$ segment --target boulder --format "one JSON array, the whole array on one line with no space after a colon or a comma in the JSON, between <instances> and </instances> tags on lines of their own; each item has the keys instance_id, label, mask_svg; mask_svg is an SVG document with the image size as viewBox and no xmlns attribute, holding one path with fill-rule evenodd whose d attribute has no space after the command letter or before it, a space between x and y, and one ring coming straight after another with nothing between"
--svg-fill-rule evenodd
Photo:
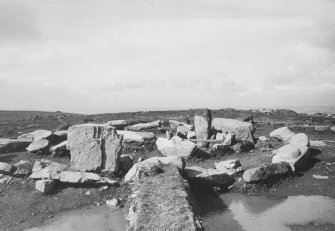
<instances>
[{"instance_id":1,"label":"boulder","mask_svg":"<svg viewBox=\"0 0 335 231\"><path fill-rule=\"evenodd\" d=\"M226 173L224 173L215 169L205 169L197 166L194 166L190 167L186 167L185 170L185 174L187 179L197 181L200 183L212 184L217 185L225 185L230 184L233 180L233 178Z\"/></svg>"},{"instance_id":2,"label":"boulder","mask_svg":"<svg viewBox=\"0 0 335 231\"><path fill-rule=\"evenodd\" d=\"M40 139L36 141L35 141L32 143L26 148L27 150L28 151L32 153L42 152L48 149L50 143L49 142L47 139Z\"/></svg>"},{"instance_id":3,"label":"boulder","mask_svg":"<svg viewBox=\"0 0 335 231\"><path fill-rule=\"evenodd\" d=\"M13 152L24 151L32 142L29 140L22 140L10 139L6 139L0 138L0 153L6 153Z\"/></svg>"},{"instance_id":4,"label":"boulder","mask_svg":"<svg viewBox=\"0 0 335 231\"><path fill-rule=\"evenodd\" d=\"M11 174L12 172L13 170L14 172L14 167L11 165L7 163L1 162L0 163L0 173L5 174Z\"/></svg>"},{"instance_id":5,"label":"boulder","mask_svg":"<svg viewBox=\"0 0 335 231\"><path fill-rule=\"evenodd\" d=\"M293 160L299 157L301 154L300 150L296 147L291 144L286 144L288 145L285 145L280 148L273 151L274 156L272 161L273 163L277 163L282 161L286 162L287 161Z\"/></svg>"},{"instance_id":6,"label":"boulder","mask_svg":"<svg viewBox=\"0 0 335 231\"><path fill-rule=\"evenodd\" d=\"M60 182L69 183L92 183L99 182L101 179L102 178L98 175L94 173L84 172L63 171L62 171L59 175L59 180Z\"/></svg>"},{"instance_id":7,"label":"boulder","mask_svg":"<svg viewBox=\"0 0 335 231\"><path fill-rule=\"evenodd\" d=\"M170 127L175 128L177 128L179 126L183 126L189 129L190 130L192 130L194 127L195 126L187 123L186 123L174 120L169 120Z\"/></svg>"},{"instance_id":8,"label":"boulder","mask_svg":"<svg viewBox=\"0 0 335 231\"><path fill-rule=\"evenodd\" d=\"M217 133L216 136L216 140L224 141L225 139L225 134L223 133Z\"/></svg>"},{"instance_id":9,"label":"boulder","mask_svg":"<svg viewBox=\"0 0 335 231\"><path fill-rule=\"evenodd\" d=\"M161 121L159 120L157 120L152 122L146 123L141 123L133 125L127 128L127 130L134 131L139 131L144 130L155 129L161 126Z\"/></svg>"},{"instance_id":10,"label":"boulder","mask_svg":"<svg viewBox=\"0 0 335 231\"><path fill-rule=\"evenodd\" d=\"M166 165L171 165L176 167L183 171L185 167L185 162L182 158L173 156L169 156L167 157L152 157L143 161L134 164L132 167L125 176L124 181L126 182L133 181L140 178L140 176L144 174L142 173L148 171L154 167L158 167Z\"/></svg>"},{"instance_id":11,"label":"boulder","mask_svg":"<svg viewBox=\"0 0 335 231\"><path fill-rule=\"evenodd\" d=\"M173 138L169 140L164 138L158 138L156 142L157 147L160 152L165 156L170 156L187 157L191 156L196 150L196 144L188 140L179 140L178 138L174 137Z\"/></svg>"},{"instance_id":12,"label":"boulder","mask_svg":"<svg viewBox=\"0 0 335 231\"><path fill-rule=\"evenodd\" d=\"M107 125L115 127L115 129L121 130L125 128L125 127L129 125L129 124L130 123L125 120L111 120L113 121L109 121L106 123Z\"/></svg>"},{"instance_id":13,"label":"boulder","mask_svg":"<svg viewBox=\"0 0 335 231\"><path fill-rule=\"evenodd\" d=\"M211 132L211 125L212 117L211 110L207 109L200 109L202 110L197 110L195 113L194 121L194 125L197 139L205 140L210 138ZM202 147L208 146L208 142L198 142L197 146Z\"/></svg>"},{"instance_id":14,"label":"boulder","mask_svg":"<svg viewBox=\"0 0 335 231\"><path fill-rule=\"evenodd\" d=\"M299 149L306 147L309 147L310 143L308 136L304 133L298 133L291 137L291 139L287 142L290 144L291 144Z\"/></svg>"},{"instance_id":15,"label":"boulder","mask_svg":"<svg viewBox=\"0 0 335 231\"><path fill-rule=\"evenodd\" d=\"M31 173L30 178L35 179L49 179L58 180L60 172L61 172L67 169L68 167L67 165L56 162L54 162L47 160L43 159L39 161L37 161L35 162L32 170L32 175Z\"/></svg>"},{"instance_id":16,"label":"boulder","mask_svg":"<svg viewBox=\"0 0 335 231\"><path fill-rule=\"evenodd\" d=\"M51 148L50 147L50 152L54 155L62 155L68 152L67 147L67 141L64 141L60 143L61 144L56 145Z\"/></svg>"},{"instance_id":17,"label":"boulder","mask_svg":"<svg viewBox=\"0 0 335 231\"><path fill-rule=\"evenodd\" d=\"M291 173L291 169L289 165L287 163L281 162L283 163L275 163L262 166L251 169L246 170L243 175L243 180L248 183L258 182L259 181L268 180L272 178L275 178L285 176Z\"/></svg>"},{"instance_id":18,"label":"boulder","mask_svg":"<svg viewBox=\"0 0 335 231\"><path fill-rule=\"evenodd\" d=\"M328 126L315 126L315 130L318 131L327 131L331 128Z\"/></svg>"},{"instance_id":19,"label":"boulder","mask_svg":"<svg viewBox=\"0 0 335 231\"><path fill-rule=\"evenodd\" d=\"M18 137L19 140L32 140L30 141L35 142L41 139L47 139L51 137L52 136L52 132L48 130L37 130L35 131L27 134L23 134Z\"/></svg>"},{"instance_id":20,"label":"boulder","mask_svg":"<svg viewBox=\"0 0 335 231\"><path fill-rule=\"evenodd\" d=\"M324 147L328 145L323 141L315 140L311 140L310 142L310 146L319 147Z\"/></svg>"},{"instance_id":21,"label":"boulder","mask_svg":"<svg viewBox=\"0 0 335 231\"><path fill-rule=\"evenodd\" d=\"M141 143L145 142L146 141L154 140L156 137L156 135L152 132L139 132L129 131L117 130L117 133L121 135L123 135L123 142L128 143L134 142Z\"/></svg>"},{"instance_id":22,"label":"boulder","mask_svg":"<svg viewBox=\"0 0 335 231\"><path fill-rule=\"evenodd\" d=\"M70 127L68 131L68 140L67 147L70 151L71 155L71 164L73 168L82 171L92 171L101 170L106 171L117 172L118 170L119 158L121 154L122 140L124 136L119 136L116 132L114 128L106 125L96 124L82 124Z\"/></svg>"},{"instance_id":23,"label":"boulder","mask_svg":"<svg viewBox=\"0 0 335 231\"><path fill-rule=\"evenodd\" d=\"M184 139L188 138L187 137L188 132L192 131L188 128L182 125L177 127L176 135Z\"/></svg>"},{"instance_id":24,"label":"boulder","mask_svg":"<svg viewBox=\"0 0 335 231\"><path fill-rule=\"evenodd\" d=\"M280 128L279 128L275 130L270 133L270 137L276 138L281 140L284 144L288 143L291 138L296 134L294 133L286 127L282 127Z\"/></svg>"},{"instance_id":25,"label":"boulder","mask_svg":"<svg viewBox=\"0 0 335 231\"><path fill-rule=\"evenodd\" d=\"M187 134L187 139L196 139L196 135L195 131L189 131Z\"/></svg>"},{"instance_id":26,"label":"boulder","mask_svg":"<svg viewBox=\"0 0 335 231\"><path fill-rule=\"evenodd\" d=\"M229 160L218 162L220 163L215 163L215 166L216 170L221 171L219 172L225 173L231 176L232 175L240 172L243 171L242 165L238 159L231 159L233 160Z\"/></svg>"},{"instance_id":27,"label":"boulder","mask_svg":"<svg viewBox=\"0 0 335 231\"><path fill-rule=\"evenodd\" d=\"M55 185L55 181L53 180L38 180L35 185L35 189L43 193L51 193L53 190Z\"/></svg>"}]
</instances>

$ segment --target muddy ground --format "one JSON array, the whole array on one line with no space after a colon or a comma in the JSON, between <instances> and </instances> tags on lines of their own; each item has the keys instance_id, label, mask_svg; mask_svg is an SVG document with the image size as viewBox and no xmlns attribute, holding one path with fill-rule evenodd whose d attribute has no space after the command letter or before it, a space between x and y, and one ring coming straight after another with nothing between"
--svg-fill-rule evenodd
<instances>
[{"instance_id":1,"label":"muddy ground","mask_svg":"<svg viewBox=\"0 0 335 231\"><path fill-rule=\"evenodd\" d=\"M28 178L13 178L9 184L0 184L0 230L23 230L40 225L59 212L66 210L94 204L98 205L111 198L121 198L125 200L131 191L131 186L122 183L118 186L105 189L88 185L75 186L71 185L58 185L52 194L44 195L36 191L34 181ZM335 142L328 142L326 147L312 147L313 157L305 168L291 176L262 184L246 184L237 180L230 191L255 195L277 195L282 196L305 195L322 195L335 198ZM133 121L133 123L151 121L157 119L167 120L172 119L181 121L189 118L192 122L194 111L189 109L184 111L147 112L89 115L70 114L59 112L0 112L0 138L16 138L19 134L33 131L39 129L46 129L53 130L65 123L72 124L91 122L99 123L115 119L127 119ZM214 117L240 118L253 114L257 127L256 136L267 135L274 129L284 125L291 126L294 132L305 132L311 140L335 140L335 134L330 131L318 132L313 129L296 126L305 124L316 125L335 125L335 120L329 117L302 115L286 110L278 111L271 115L266 115L249 111L223 109L212 112ZM246 152L226 154L218 154L205 158L194 158L187 161L189 165L197 165L207 167L214 167L214 162L227 159L238 158L245 169L258 166L262 164L271 162L271 151L263 151L255 149L251 152ZM35 161L45 157L54 161L66 163L70 162L70 157L54 158L47 156L38 156L24 152L0 154L0 162L16 163L21 160L27 160L26 167L31 167ZM122 151L127 154L135 154L135 159L160 155L153 143L139 146L127 146ZM332 230L333 227L326 225L317 226L310 224L306 226L295 226L293 230ZM313 174L327 176L328 180L313 179ZM164 129L153 131L159 136L165 136ZM271 141L275 147L279 145L277 141Z\"/></svg>"}]
</instances>

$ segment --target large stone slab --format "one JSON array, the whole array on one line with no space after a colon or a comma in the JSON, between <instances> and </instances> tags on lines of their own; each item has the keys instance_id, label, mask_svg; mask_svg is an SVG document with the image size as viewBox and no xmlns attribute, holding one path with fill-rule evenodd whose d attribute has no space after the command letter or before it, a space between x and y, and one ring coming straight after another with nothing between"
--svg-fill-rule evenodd
<instances>
[{"instance_id":1,"label":"large stone slab","mask_svg":"<svg viewBox=\"0 0 335 231\"><path fill-rule=\"evenodd\" d=\"M303 148L308 147L310 146L310 142L308 136L304 133L298 133L291 137L291 138L288 143L291 144L299 149Z\"/></svg>"},{"instance_id":2,"label":"large stone slab","mask_svg":"<svg viewBox=\"0 0 335 231\"><path fill-rule=\"evenodd\" d=\"M196 144L188 140L183 140L176 138L178 137L173 137L173 138L169 140L165 138L158 138L156 142L157 147L160 152L165 156L170 156L187 157L191 156L196 150Z\"/></svg>"},{"instance_id":3,"label":"large stone slab","mask_svg":"<svg viewBox=\"0 0 335 231\"><path fill-rule=\"evenodd\" d=\"M280 140L284 143L288 143L291 138L295 135L295 133L291 131L288 127L283 127L276 129L270 133L270 137L272 137L276 138Z\"/></svg>"},{"instance_id":4,"label":"large stone slab","mask_svg":"<svg viewBox=\"0 0 335 231\"><path fill-rule=\"evenodd\" d=\"M145 142L146 141L154 140L156 137L156 135L152 132L137 132L131 131L117 130L117 133L121 135L123 135L123 142L128 143L134 142L141 143Z\"/></svg>"},{"instance_id":5,"label":"large stone slab","mask_svg":"<svg viewBox=\"0 0 335 231\"><path fill-rule=\"evenodd\" d=\"M211 110L207 109L200 109L202 110L197 110L194 117L194 124L196 136L197 139L205 140L210 138L211 132L211 125L212 117ZM208 145L208 143L204 142L199 142L196 144L200 147L204 147Z\"/></svg>"},{"instance_id":6,"label":"large stone slab","mask_svg":"<svg viewBox=\"0 0 335 231\"><path fill-rule=\"evenodd\" d=\"M55 181L53 180L38 180L35 185L35 189L41 192L46 194L47 193L51 193L53 190L55 185Z\"/></svg>"},{"instance_id":7,"label":"large stone slab","mask_svg":"<svg viewBox=\"0 0 335 231\"><path fill-rule=\"evenodd\" d=\"M29 140L24 140L8 139L0 138L0 153L7 153L20 151L24 151L32 142Z\"/></svg>"},{"instance_id":8,"label":"large stone slab","mask_svg":"<svg viewBox=\"0 0 335 231\"><path fill-rule=\"evenodd\" d=\"M60 182L69 183L92 183L99 182L101 179L102 178L98 175L94 173L82 172L64 171L62 171L59 175L59 180Z\"/></svg>"},{"instance_id":9,"label":"large stone slab","mask_svg":"<svg viewBox=\"0 0 335 231\"><path fill-rule=\"evenodd\" d=\"M8 175L6 174L11 174L14 169L14 167L10 164L2 162L0 162L0 173L4 174Z\"/></svg>"},{"instance_id":10,"label":"large stone slab","mask_svg":"<svg viewBox=\"0 0 335 231\"><path fill-rule=\"evenodd\" d=\"M234 159L230 160L222 161L218 163L213 163L215 164L215 168L219 171L223 173L225 173L229 175L233 175L242 171L243 171L242 165L238 159Z\"/></svg>"},{"instance_id":11,"label":"large stone slab","mask_svg":"<svg viewBox=\"0 0 335 231\"><path fill-rule=\"evenodd\" d=\"M42 152L47 150L50 144L50 142L46 139L40 139L36 141L35 141L32 143L27 147L27 151L31 152L32 153L37 153Z\"/></svg>"},{"instance_id":12,"label":"large stone slab","mask_svg":"<svg viewBox=\"0 0 335 231\"><path fill-rule=\"evenodd\" d=\"M326 131L327 131L331 128L328 126L315 126L315 130L318 131L323 131L321 132Z\"/></svg>"},{"instance_id":13,"label":"large stone slab","mask_svg":"<svg viewBox=\"0 0 335 231\"><path fill-rule=\"evenodd\" d=\"M243 175L243 180L248 183L258 182L259 181L268 180L275 177L281 177L287 175L291 173L291 169L289 165L287 163L281 162L283 163L275 163L258 167L251 169L246 170Z\"/></svg>"},{"instance_id":14,"label":"large stone slab","mask_svg":"<svg viewBox=\"0 0 335 231\"><path fill-rule=\"evenodd\" d=\"M29 140L33 142L35 142L41 139L47 139L51 137L52 136L52 132L48 130L36 130L36 131L29 133L20 135L18 138L20 140Z\"/></svg>"},{"instance_id":15,"label":"large stone slab","mask_svg":"<svg viewBox=\"0 0 335 231\"><path fill-rule=\"evenodd\" d=\"M54 162L47 160L43 159L39 161L37 161L35 162L32 170L32 175L31 173L30 178L35 179L49 179L58 180L60 172L61 172L67 169L68 167L67 165L56 162Z\"/></svg>"},{"instance_id":16,"label":"large stone slab","mask_svg":"<svg viewBox=\"0 0 335 231\"><path fill-rule=\"evenodd\" d=\"M185 172L187 179L198 181L200 183L204 183L218 185L226 185L230 184L233 180L233 178L229 175L228 174L215 169L210 169L212 168L206 169L201 167L195 166L190 166L192 167L187 167L185 168Z\"/></svg>"},{"instance_id":17,"label":"large stone slab","mask_svg":"<svg viewBox=\"0 0 335 231\"><path fill-rule=\"evenodd\" d=\"M106 124L110 126L112 126L119 130L119 129L123 129L127 126L130 125L128 124L130 123L125 120L111 120L113 121L108 121Z\"/></svg>"},{"instance_id":18,"label":"large stone slab","mask_svg":"<svg viewBox=\"0 0 335 231\"><path fill-rule=\"evenodd\" d=\"M72 167L78 170L83 171L91 171L102 170L106 171L117 172L118 168L118 164L121 153L122 142L123 136L118 135L116 131L113 127L107 125L99 124L82 124L70 127L68 131L68 142L67 147L71 154L71 163Z\"/></svg>"},{"instance_id":19,"label":"large stone slab","mask_svg":"<svg viewBox=\"0 0 335 231\"><path fill-rule=\"evenodd\" d=\"M50 147L50 152L54 155L60 155L68 153L67 146L67 141L68 140L64 141L56 145L51 148Z\"/></svg>"},{"instance_id":20,"label":"large stone slab","mask_svg":"<svg viewBox=\"0 0 335 231\"><path fill-rule=\"evenodd\" d=\"M155 129L161 126L161 121L159 120L157 120L152 122L146 123L141 123L133 125L127 128L127 130L134 131L139 131L144 130Z\"/></svg>"}]
</instances>

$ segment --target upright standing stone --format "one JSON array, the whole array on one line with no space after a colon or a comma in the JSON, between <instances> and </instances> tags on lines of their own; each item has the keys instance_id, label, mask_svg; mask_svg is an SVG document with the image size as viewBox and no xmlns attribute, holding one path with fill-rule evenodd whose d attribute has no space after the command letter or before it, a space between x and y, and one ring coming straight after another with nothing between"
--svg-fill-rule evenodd
<instances>
[{"instance_id":1,"label":"upright standing stone","mask_svg":"<svg viewBox=\"0 0 335 231\"><path fill-rule=\"evenodd\" d=\"M195 130L197 139L207 139L210 137L211 129L211 124L212 118L211 111L208 109L203 109L196 111L194 121ZM208 145L208 143L206 142L198 142L197 146L198 145L200 147L204 147Z\"/></svg>"},{"instance_id":2,"label":"upright standing stone","mask_svg":"<svg viewBox=\"0 0 335 231\"><path fill-rule=\"evenodd\" d=\"M118 165L121 152L122 142L123 136L119 136L116 132L114 128L110 126L101 124L83 124L70 127L68 133L68 148L71 154L71 164L75 169L83 171L91 171L100 170L116 172L118 169Z\"/></svg>"}]
</instances>

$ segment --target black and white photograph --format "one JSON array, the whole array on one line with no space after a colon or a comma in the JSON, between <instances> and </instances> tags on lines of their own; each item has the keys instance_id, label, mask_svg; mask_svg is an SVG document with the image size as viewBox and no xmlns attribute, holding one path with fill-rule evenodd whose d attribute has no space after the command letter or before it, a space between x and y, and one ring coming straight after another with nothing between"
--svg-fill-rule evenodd
<instances>
[{"instance_id":1,"label":"black and white photograph","mask_svg":"<svg viewBox=\"0 0 335 231\"><path fill-rule=\"evenodd\" d=\"M0 0L0 231L328 231L335 230L335 0Z\"/></svg>"}]
</instances>

